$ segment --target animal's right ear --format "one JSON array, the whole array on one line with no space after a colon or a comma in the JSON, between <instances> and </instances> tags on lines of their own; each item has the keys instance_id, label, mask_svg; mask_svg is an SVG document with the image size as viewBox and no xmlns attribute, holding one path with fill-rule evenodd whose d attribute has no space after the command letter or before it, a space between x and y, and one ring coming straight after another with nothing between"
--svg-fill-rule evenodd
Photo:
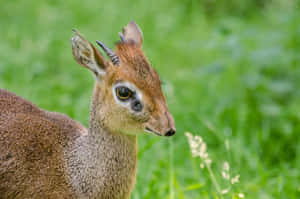
<instances>
[{"instance_id":1,"label":"animal's right ear","mask_svg":"<svg viewBox=\"0 0 300 199\"><path fill-rule=\"evenodd\" d=\"M105 75L107 67L109 66L109 63L99 51L87 40L76 30L74 29L73 31L75 35L71 38L72 50L73 55L76 61L81 65L87 68L94 73L96 77L101 79L101 77Z\"/></svg>"}]
</instances>

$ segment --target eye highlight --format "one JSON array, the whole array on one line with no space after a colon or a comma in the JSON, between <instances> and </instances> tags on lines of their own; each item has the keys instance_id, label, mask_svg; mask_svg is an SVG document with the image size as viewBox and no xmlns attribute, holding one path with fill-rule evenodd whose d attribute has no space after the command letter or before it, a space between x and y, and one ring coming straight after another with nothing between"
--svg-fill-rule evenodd
<instances>
[{"instance_id":1,"label":"eye highlight","mask_svg":"<svg viewBox=\"0 0 300 199\"><path fill-rule=\"evenodd\" d=\"M119 99L124 101L128 99L132 96L133 92L128 88L124 86L120 86L116 88L116 94Z\"/></svg>"}]
</instances>

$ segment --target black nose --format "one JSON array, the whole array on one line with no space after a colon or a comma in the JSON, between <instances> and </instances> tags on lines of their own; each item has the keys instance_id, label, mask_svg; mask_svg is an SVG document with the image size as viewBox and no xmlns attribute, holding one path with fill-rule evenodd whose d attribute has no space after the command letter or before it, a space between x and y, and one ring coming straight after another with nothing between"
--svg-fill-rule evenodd
<instances>
[{"instance_id":1,"label":"black nose","mask_svg":"<svg viewBox=\"0 0 300 199\"><path fill-rule=\"evenodd\" d=\"M173 129L168 130L170 131L166 131L168 132L164 135L166 136L170 136L174 135L176 131Z\"/></svg>"}]
</instances>

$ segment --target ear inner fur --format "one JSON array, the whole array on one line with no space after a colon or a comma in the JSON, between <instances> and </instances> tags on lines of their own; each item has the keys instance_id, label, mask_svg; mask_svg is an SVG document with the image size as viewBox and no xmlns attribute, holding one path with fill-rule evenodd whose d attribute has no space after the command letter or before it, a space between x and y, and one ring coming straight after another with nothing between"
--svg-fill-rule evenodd
<instances>
[{"instance_id":1,"label":"ear inner fur","mask_svg":"<svg viewBox=\"0 0 300 199\"><path fill-rule=\"evenodd\" d=\"M93 72L98 78L98 76L102 76L104 75L106 70L109 65L108 63L102 54L87 40L76 30L73 30L75 35L74 36L71 40L72 48L72 52L75 59L79 64L87 68Z\"/></svg>"}]
</instances>

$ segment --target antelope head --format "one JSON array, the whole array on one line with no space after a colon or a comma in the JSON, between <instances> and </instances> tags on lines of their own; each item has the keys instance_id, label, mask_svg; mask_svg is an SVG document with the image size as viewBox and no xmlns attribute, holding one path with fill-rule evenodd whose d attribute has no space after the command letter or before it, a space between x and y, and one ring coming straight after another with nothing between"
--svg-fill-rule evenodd
<instances>
[{"instance_id":1,"label":"antelope head","mask_svg":"<svg viewBox=\"0 0 300 199\"><path fill-rule=\"evenodd\" d=\"M110 59L107 59L88 41L78 32L74 30L75 36L71 39L73 55L76 61L81 65L93 72L96 78L96 83L92 103L99 105L93 106L91 112L94 112L94 119L101 121L101 125L112 132L116 132L128 134L138 134L142 132L152 133L161 136L171 136L176 132L174 120L167 106L165 98L161 88L161 82L157 72L151 66L142 50L142 44L143 40L142 31L135 22L131 21L119 34L121 39L116 45L114 52L98 40L97 43Z\"/></svg>"}]
</instances>

